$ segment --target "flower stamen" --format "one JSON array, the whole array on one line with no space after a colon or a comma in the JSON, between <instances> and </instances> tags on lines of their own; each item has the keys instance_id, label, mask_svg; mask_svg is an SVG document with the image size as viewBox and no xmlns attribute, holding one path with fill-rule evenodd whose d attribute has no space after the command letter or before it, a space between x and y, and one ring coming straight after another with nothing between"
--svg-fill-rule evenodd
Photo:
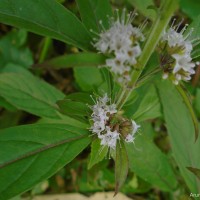
<instances>
[{"instance_id":1,"label":"flower stamen","mask_svg":"<svg viewBox=\"0 0 200 200\"><path fill-rule=\"evenodd\" d=\"M116 109L116 105L115 104L111 104L111 99L109 99L106 93L103 97L99 97L95 102L94 106L89 106L93 112L92 112L91 116L91 120L93 124L90 128L91 132L95 135L101 140L100 143L103 147L107 146L110 150L115 150L118 141L119 143L122 138L126 143L134 142L136 132L137 132L140 127L141 126L137 125L135 121L131 121L123 117L119 113ZM101 151L103 150L102 148Z\"/></svg>"}]
</instances>

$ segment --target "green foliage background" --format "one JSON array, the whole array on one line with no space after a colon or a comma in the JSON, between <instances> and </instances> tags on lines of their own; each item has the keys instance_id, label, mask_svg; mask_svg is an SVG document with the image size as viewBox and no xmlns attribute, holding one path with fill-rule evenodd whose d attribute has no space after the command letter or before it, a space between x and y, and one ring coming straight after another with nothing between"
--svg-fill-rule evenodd
<instances>
[{"instance_id":1,"label":"green foliage background","mask_svg":"<svg viewBox=\"0 0 200 200\"><path fill-rule=\"evenodd\" d=\"M87 104L93 104L89 95L94 93L99 95L106 92L114 98L119 86L115 84L108 70L97 68L106 61L104 56L95 52L91 42L95 35L91 30L98 32L103 28L98 24L101 19L105 28L109 27L108 16L112 16L112 9L125 7L129 10L137 9L140 14L138 19L133 23L140 24L147 16L150 22L146 27L149 31L159 12L157 8L163 1L143 0L81 0L71 1L41 0L0 0L0 58L0 182L0 200L6 200L18 195L18 199L22 196L31 197L37 194L68 192L80 192L88 194L98 191L113 191L115 187L115 180L120 186L124 182L123 178L127 172L129 176L120 190L131 197L146 199L183 199L188 197L190 193L200 193L199 171L200 167L200 138L195 143L195 128L200 124L191 116L192 108L188 103L187 94L188 93L198 119L200 115L200 101L199 68L191 83L184 84L188 92L181 90L185 95L180 95L180 91L168 81L161 80L159 74L155 76L132 92L123 109L126 116L138 121L142 126L141 133L137 137L134 144L124 146L123 151L117 152L116 168L117 178L114 169L114 161L103 157L108 153L106 148L99 157L99 144L97 140L92 141L89 130L90 126L86 117L89 113ZM178 20L184 18L184 23L191 23L190 27L194 27L193 36L200 35L199 16L200 2L193 0L179 0L179 8L174 15ZM144 74L158 65L158 53L153 53L147 63ZM194 55L196 61L200 56L200 52L197 46Z\"/></svg>"}]
</instances>

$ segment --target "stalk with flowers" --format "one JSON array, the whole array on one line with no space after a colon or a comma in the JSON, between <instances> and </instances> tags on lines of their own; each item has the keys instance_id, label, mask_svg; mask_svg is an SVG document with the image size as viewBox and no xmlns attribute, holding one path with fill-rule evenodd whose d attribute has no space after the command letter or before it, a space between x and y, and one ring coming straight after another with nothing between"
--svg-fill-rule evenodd
<instances>
[{"instance_id":1,"label":"stalk with flowers","mask_svg":"<svg viewBox=\"0 0 200 200\"><path fill-rule=\"evenodd\" d=\"M0 141L3 147L0 151L0 188L0 198L7 199L26 191L39 182L50 177L71 161L91 143L91 150L88 162L88 169L91 170L109 158L109 163L112 158L115 164L115 195L120 191L130 174L130 171L148 183L170 194L189 190L195 194L200 191L199 173L199 161L196 154L200 149L198 134L198 120L189 99L184 87L185 82L189 82L195 74L196 67L199 65L198 56L193 56L199 44L199 37L194 37L195 28L173 18L180 2L172 0L161 1L159 5L148 6L154 13L154 18L138 21L137 5L134 11L130 12L126 9L114 9L114 15L109 1L103 0L97 4L88 0L84 3L80 0L76 1L80 12L81 20L59 3L53 0L47 1L38 0L37 2L21 0L18 2L2 0L0 4L0 22L26 29L32 32L48 36L38 63L34 67L53 67L57 69L69 67L74 67L74 75L79 86L78 91L67 95L47 83L42 81L26 69L19 71L12 68L5 68L0 75L0 95L5 101L18 109L26 111L41 118L35 124L12 127L0 131ZM73 46L74 54L61 56L51 59L44 60L49 44L49 38L55 38ZM164 125L166 125L171 145L170 151L174 155L175 163L170 161L170 153L167 154L161 151L154 141L154 137L145 130L149 125L162 133L166 131ZM43 17L37 16L37 9L42 9ZM187 186L177 187L183 179ZM31 180L30 178L35 169L35 175ZM13 180L13 172L18 173ZM184 120L184 125L182 126L181 116ZM20 80L15 80L17 75ZM181 176L181 181L176 177ZM32 6L36 9L30 10ZM136 25L139 21L140 25Z\"/></svg>"}]
</instances>

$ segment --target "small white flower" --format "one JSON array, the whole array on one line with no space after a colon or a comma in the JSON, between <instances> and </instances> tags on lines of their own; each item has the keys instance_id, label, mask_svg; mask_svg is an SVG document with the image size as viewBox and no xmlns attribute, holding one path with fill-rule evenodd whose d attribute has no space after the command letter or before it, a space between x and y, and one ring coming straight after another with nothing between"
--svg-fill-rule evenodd
<instances>
[{"instance_id":1,"label":"small white flower","mask_svg":"<svg viewBox=\"0 0 200 200\"><path fill-rule=\"evenodd\" d=\"M120 140L119 133L116 131L114 131L112 132L109 127L106 127L106 132L105 134L100 136L99 138L101 139L101 145L106 146L107 146L112 149L115 149L116 148L117 140Z\"/></svg>"},{"instance_id":2,"label":"small white flower","mask_svg":"<svg viewBox=\"0 0 200 200\"><path fill-rule=\"evenodd\" d=\"M130 47L129 50L128 48L126 53L127 57L127 62L131 65L135 65L137 62L136 58L140 56L141 52L141 49L139 45L135 45L137 46Z\"/></svg>"},{"instance_id":3,"label":"small white flower","mask_svg":"<svg viewBox=\"0 0 200 200\"><path fill-rule=\"evenodd\" d=\"M96 121L95 123L94 121L94 124L90 129L92 132L98 135L99 134L105 129L105 122Z\"/></svg>"},{"instance_id":4,"label":"small white flower","mask_svg":"<svg viewBox=\"0 0 200 200\"><path fill-rule=\"evenodd\" d=\"M98 138L101 139L101 145L106 146L113 149L116 147L116 143L119 138L119 132L118 134L115 130L114 132L111 131L109 126L106 126L107 122L109 119L109 115L111 115L117 113L116 105L114 104L108 104L110 100L107 95L106 93L103 97L99 97L95 103L97 103L93 106L89 106L92 110L91 118L93 122L93 124L90 129L94 134L97 134Z\"/></svg>"},{"instance_id":5,"label":"small white flower","mask_svg":"<svg viewBox=\"0 0 200 200\"><path fill-rule=\"evenodd\" d=\"M137 133L139 128L140 128L140 124L139 126L133 119L132 122L132 132L126 136L125 141L128 143L132 143L133 142L135 138L135 134Z\"/></svg>"},{"instance_id":6,"label":"small white flower","mask_svg":"<svg viewBox=\"0 0 200 200\"><path fill-rule=\"evenodd\" d=\"M113 72L117 76L117 80L122 83L129 81L129 75L127 75L133 65L137 64L137 59L141 53L141 49L138 41L144 41L144 36L140 28L135 27L131 24L133 19L134 19L135 15L130 14L126 16L126 11L124 9L120 18L118 14L117 20L111 19L110 28L107 30L103 29L103 31L99 35L99 39L94 39L97 41L94 45L95 48L102 53L109 53L113 57L106 60L106 66L110 68L111 72Z\"/></svg>"},{"instance_id":7,"label":"small white flower","mask_svg":"<svg viewBox=\"0 0 200 200\"><path fill-rule=\"evenodd\" d=\"M189 73L185 73L182 77L183 80L187 81L191 80L191 74Z\"/></svg>"},{"instance_id":8,"label":"small white flower","mask_svg":"<svg viewBox=\"0 0 200 200\"><path fill-rule=\"evenodd\" d=\"M94 45L94 47L98 48L96 49L103 53L106 53L108 51L110 40L110 33L108 32L103 32L99 34L100 38ZM96 38L95 41L97 40Z\"/></svg>"},{"instance_id":9,"label":"small white flower","mask_svg":"<svg viewBox=\"0 0 200 200\"><path fill-rule=\"evenodd\" d=\"M107 94L107 92L103 97L99 97L99 101L103 106L107 104L105 103L108 103L110 100Z\"/></svg>"},{"instance_id":10,"label":"small white flower","mask_svg":"<svg viewBox=\"0 0 200 200\"><path fill-rule=\"evenodd\" d=\"M191 62L192 60L192 59L189 55L185 55L173 54L172 56L175 60L175 65L173 71L174 74L178 72L178 71L182 69L187 72L194 72L193 71L193 70L191 71L191 68L192 70L195 66L195 64Z\"/></svg>"},{"instance_id":11,"label":"small white flower","mask_svg":"<svg viewBox=\"0 0 200 200\"><path fill-rule=\"evenodd\" d=\"M168 42L169 47L182 46L183 46L185 41L184 42L184 38L182 34L178 33L175 29L171 27L168 31L164 33L163 38L163 40Z\"/></svg>"},{"instance_id":12,"label":"small white flower","mask_svg":"<svg viewBox=\"0 0 200 200\"><path fill-rule=\"evenodd\" d=\"M110 67L112 72L114 72L114 73L122 75L126 70L125 64L120 60L116 58L111 58L113 59L107 59L106 62L106 66Z\"/></svg>"},{"instance_id":13,"label":"small white flower","mask_svg":"<svg viewBox=\"0 0 200 200\"><path fill-rule=\"evenodd\" d=\"M189 31L187 35L184 35L187 25L179 32L178 31L180 27L181 23L179 23L179 24L173 27L173 23L171 27L172 28L169 28L167 32L165 32L162 38L162 42L167 42L168 48L168 53L172 55L170 55L174 60L174 62L172 61L169 66L165 66L167 70L164 69L163 79L167 79L169 77L175 85L178 85L181 80L187 81L191 79L191 75L195 73L194 66L195 68L195 63L192 62L191 53L193 49L193 44L192 42L196 40L191 41L189 40L189 36L190 36L193 30Z\"/></svg>"},{"instance_id":14,"label":"small white flower","mask_svg":"<svg viewBox=\"0 0 200 200\"><path fill-rule=\"evenodd\" d=\"M179 24L173 27L173 26L170 27L167 32L165 32L162 39L164 40L162 41L167 41L170 48L171 47L178 47L182 50L183 50L185 54L190 54L193 48L192 42L188 39L191 34L193 31L193 29L192 28L186 36L184 34L187 28L188 24L185 25L179 33L178 30L180 27L181 23L179 23Z\"/></svg>"},{"instance_id":15,"label":"small white flower","mask_svg":"<svg viewBox=\"0 0 200 200\"><path fill-rule=\"evenodd\" d=\"M92 109L91 119L93 123L94 124L90 127L90 131L94 134L101 140L100 143L102 146L106 146L114 151L115 149L118 141L122 138L125 142L129 143L134 141L135 137L135 134L141 126L139 124L138 126L134 120L131 121L124 118L121 117L123 116L118 116L116 113L118 112L116 108L116 104L111 104L110 101L110 97L109 99L106 93L103 97L100 97L95 101L95 105L89 107ZM127 122L130 127L130 123L132 123L132 127L130 129L130 133L127 133L127 137L125 138L122 133L120 133L127 124L126 125ZM124 123L120 123L119 119L120 120ZM113 123L111 121L114 119ZM115 117L117 118L112 118Z\"/></svg>"},{"instance_id":16,"label":"small white flower","mask_svg":"<svg viewBox=\"0 0 200 200\"><path fill-rule=\"evenodd\" d=\"M136 123L133 119L132 121L133 130L132 133L134 135L138 130L141 126L137 124Z\"/></svg>"},{"instance_id":17,"label":"small white flower","mask_svg":"<svg viewBox=\"0 0 200 200\"><path fill-rule=\"evenodd\" d=\"M133 142L135 138L132 136L134 135L128 134L125 139L126 142L128 143L132 143Z\"/></svg>"},{"instance_id":18,"label":"small white flower","mask_svg":"<svg viewBox=\"0 0 200 200\"><path fill-rule=\"evenodd\" d=\"M112 104L108 106L107 109L110 114L112 114L117 113L116 104Z\"/></svg>"}]
</instances>

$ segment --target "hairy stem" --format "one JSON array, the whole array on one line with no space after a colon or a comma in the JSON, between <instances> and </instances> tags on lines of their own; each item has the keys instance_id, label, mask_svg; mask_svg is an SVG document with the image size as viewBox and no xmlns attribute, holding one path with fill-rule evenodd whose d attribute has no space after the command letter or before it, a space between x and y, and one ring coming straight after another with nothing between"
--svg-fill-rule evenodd
<instances>
[{"instance_id":1,"label":"hairy stem","mask_svg":"<svg viewBox=\"0 0 200 200\"><path fill-rule=\"evenodd\" d=\"M145 67L148 61L155 49L159 41L162 34L169 22L178 5L177 0L165 0L158 14L156 21L154 23L149 36L147 40L141 55L138 61L138 69L133 71L131 75L131 80L128 85L123 95L119 100L117 104L118 109L121 109L124 104L135 87L137 82Z\"/></svg>"}]
</instances>

